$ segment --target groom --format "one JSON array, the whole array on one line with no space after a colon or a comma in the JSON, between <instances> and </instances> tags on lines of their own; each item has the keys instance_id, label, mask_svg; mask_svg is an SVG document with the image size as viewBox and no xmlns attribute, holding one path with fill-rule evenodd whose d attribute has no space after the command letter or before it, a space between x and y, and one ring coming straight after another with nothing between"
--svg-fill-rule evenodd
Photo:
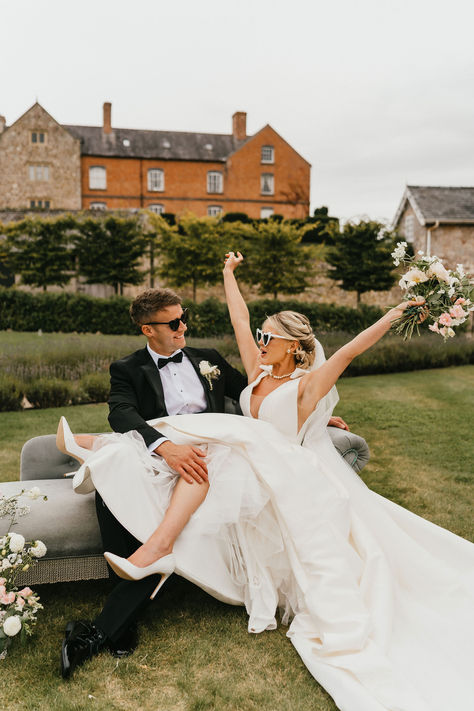
<instances>
[{"instance_id":1,"label":"groom","mask_svg":"<svg viewBox=\"0 0 474 711\"><path fill-rule=\"evenodd\" d=\"M141 434L149 451L163 457L171 468L189 482L207 480L207 467L204 459L205 453L197 447L175 444L146 423L147 420L170 415L225 411L225 396L237 401L248 379L234 368L214 349L187 348L185 339L187 310L182 308L180 297L170 289L149 289L137 296L130 306L130 315L147 339L147 346L110 365L111 386L109 402L109 422L114 431L123 433L134 429ZM150 597L160 578L159 574L136 581L122 580L110 571L116 583L102 610L95 620L68 623L62 646L61 665L63 678L69 678L75 668L104 648L108 648L116 656L122 657L132 652L137 644L135 619L149 602ZM141 545L113 516L96 491L96 507L104 549L127 558ZM200 364L203 360L209 366L218 366L212 377L212 385L201 372Z\"/></svg>"}]
</instances>

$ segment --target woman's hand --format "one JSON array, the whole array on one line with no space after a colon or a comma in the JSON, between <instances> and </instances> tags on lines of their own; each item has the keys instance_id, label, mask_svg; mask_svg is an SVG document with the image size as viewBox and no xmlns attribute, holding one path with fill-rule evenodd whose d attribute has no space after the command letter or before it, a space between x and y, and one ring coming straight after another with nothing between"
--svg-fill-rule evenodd
<instances>
[{"instance_id":1,"label":"woman's hand","mask_svg":"<svg viewBox=\"0 0 474 711\"><path fill-rule=\"evenodd\" d=\"M234 252L230 252L225 255L224 266L224 272L229 271L233 272L235 269L244 259L243 255L239 252L237 252L237 257Z\"/></svg>"},{"instance_id":2,"label":"woman's hand","mask_svg":"<svg viewBox=\"0 0 474 711\"><path fill-rule=\"evenodd\" d=\"M420 296L416 299L400 303L399 305L390 310L391 319L389 320L394 320L401 317L405 311L407 309L411 307L419 307L425 304L425 299ZM425 305L422 310L420 310L420 314L418 319L418 323L422 323L427 317L429 312Z\"/></svg>"}]
</instances>

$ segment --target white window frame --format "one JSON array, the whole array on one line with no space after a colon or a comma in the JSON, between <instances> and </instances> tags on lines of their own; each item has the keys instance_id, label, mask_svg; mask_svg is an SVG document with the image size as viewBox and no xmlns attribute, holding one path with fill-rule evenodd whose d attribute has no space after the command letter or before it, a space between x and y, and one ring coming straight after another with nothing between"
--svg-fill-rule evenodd
<instances>
[{"instance_id":1,"label":"white window frame","mask_svg":"<svg viewBox=\"0 0 474 711\"><path fill-rule=\"evenodd\" d=\"M222 206L216 205L209 205L207 208L207 215L211 217L218 217L223 214L223 210Z\"/></svg>"},{"instance_id":2,"label":"white window frame","mask_svg":"<svg viewBox=\"0 0 474 711\"><path fill-rule=\"evenodd\" d=\"M274 164L274 146L270 145L261 145L261 164ZM267 156L263 155L267 152Z\"/></svg>"},{"instance_id":3,"label":"white window frame","mask_svg":"<svg viewBox=\"0 0 474 711\"><path fill-rule=\"evenodd\" d=\"M107 203L105 202L99 201L95 201L90 203L89 208L90 210L105 211L107 210Z\"/></svg>"},{"instance_id":4,"label":"white window frame","mask_svg":"<svg viewBox=\"0 0 474 711\"><path fill-rule=\"evenodd\" d=\"M148 191L153 192L159 192L164 191L164 170L160 168L152 168L148 169L147 178L147 183Z\"/></svg>"},{"instance_id":5,"label":"white window frame","mask_svg":"<svg viewBox=\"0 0 474 711\"><path fill-rule=\"evenodd\" d=\"M89 166L89 189L94 190L107 190L107 172L105 166Z\"/></svg>"},{"instance_id":6,"label":"white window frame","mask_svg":"<svg viewBox=\"0 0 474 711\"><path fill-rule=\"evenodd\" d=\"M415 219L414 215L407 215L404 220L404 235L407 242L413 243L415 239Z\"/></svg>"},{"instance_id":7,"label":"white window frame","mask_svg":"<svg viewBox=\"0 0 474 711\"><path fill-rule=\"evenodd\" d=\"M148 209L156 214L162 215L165 211L165 206L162 204L151 204L147 206L147 210Z\"/></svg>"},{"instance_id":8,"label":"white window frame","mask_svg":"<svg viewBox=\"0 0 474 711\"><path fill-rule=\"evenodd\" d=\"M274 208L270 206L262 206L260 210L260 219L266 219L273 215L274 213Z\"/></svg>"},{"instance_id":9,"label":"white window frame","mask_svg":"<svg viewBox=\"0 0 474 711\"><path fill-rule=\"evenodd\" d=\"M29 165L29 181L49 181L49 166L45 165Z\"/></svg>"},{"instance_id":10,"label":"white window frame","mask_svg":"<svg viewBox=\"0 0 474 711\"><path fill-rule=\"evenodd\" d=\"M220 171L208 171L207 176L207 192L210 193L219 194L223 193L223 173Z\"/></svg>"},{"instance_id":11,"label":"white window frame","mask_svg":"<svg viewBox=\"0 0 474 711\"><path fill-rule=\"evenodd\" d=\"M274 195L274 173L261 173L261 195Z\"/></svg>"}]
</instances>

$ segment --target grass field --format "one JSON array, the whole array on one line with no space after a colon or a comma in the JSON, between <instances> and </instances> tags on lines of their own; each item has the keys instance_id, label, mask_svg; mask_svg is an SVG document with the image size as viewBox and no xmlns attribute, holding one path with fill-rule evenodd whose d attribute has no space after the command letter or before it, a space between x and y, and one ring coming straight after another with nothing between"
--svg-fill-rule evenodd
<instances>
[{"instance_id":1,"label":"grass field","mask_svg":"<svg viewBox=\"0 0 474 711\"><path fill-rule=\"evenodd\" d=\"M246 632L246 611L219 603L185 581L178 580L144 616L139 649L128 659L119 662L105 652L80 669L70 682L63 682L59 675L59 650L64 627L68 619L93 617L107 596L109 582L88 582L37 587L45 608L39 618L36 634L24 648L15 645L0 666L3 687L1 709L7 711L29 710L62 711L143 709L153 711L335 711L335 704L310 676L285 635L285 627L253 637ZM371 460L361 475L368 485L379 493L474 542L474 488L472 428L474 366L343 379L338 386L341 400L336 412L345 418L352 430L365 437L371 449ZM17 479L21 444L31 436L54 432L62 409L0 413L0 480ZM87 405L67 409L67 416L75 431L106 431L106 405Z\"/></svg>"}]
</instances>

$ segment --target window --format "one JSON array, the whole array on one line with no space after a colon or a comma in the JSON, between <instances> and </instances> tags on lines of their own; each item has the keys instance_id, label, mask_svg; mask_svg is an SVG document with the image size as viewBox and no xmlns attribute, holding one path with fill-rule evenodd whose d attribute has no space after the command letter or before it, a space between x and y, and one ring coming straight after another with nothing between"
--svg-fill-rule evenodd
<instances>
[{"instance_id":1,"label":"window","mask_svg":"<svg viewBox=\"0 0 474 711\"><path fill-rule=\"evenodd\" d=\"M410 215L405 218L404 225L405 240L408 242L414 243L414 216Z\"/></svg>"},{"instance_id":2,"label":"window","mask_svg":"<svg viewBox=\"0 0 474 711\"><path fill-rule=\"evenodd\" d=\"M207 211L208 216L215 217L220 216L223 212L223 210L221 206L208 206Z\"/></svg>"},{"instance_id":3,"label":"window","mask_svg":"<svg viewBox=\"0 0 474 711\"><path fill-rule=\"evenodd\" d=\"M270 216L274 214L274 210L273 207L262 207L260 211L260 218L263 219L269 218Z\"/></svg>"},{"instance_id":4,"label":"window","mask_svg":"<svg viewBox=\"0 0 474 711\"><path fill-rule=\"evenodd\" d=\"M207 193L223 193L223 176L221 172L217 171L209 171L207 174Z\"/></svg>"},{"instance_id":5,"label":"window","mask_svg":"<svg viewBox=\"0 0 474 711\"><path fill-rule=\"evenodd\" d=\"M100 210L104 211L108 208L105 202L91 202L90 205L90 209L93 210Z\"/></svg>"},{"instance_id":6,"label":"window","mask_svg":"<svg viewBox=\"0 0 474 711\"><path fill-rule=\"evenodd\" d=\"M49 167L46 165L29 165L29 179L32 181L49 181Z\"/></svg>"},{"instance_id":7,"label":"window","mask_svg":"<svg viewBox=\"0 0 474 711\"><path fill-rule=\"evenodd\" d=\"M50 200L30 200L30 208L39 208L50 209Z\"/></svg>"},{"instance_id":8,"label":"window","mask_svg":"<svg viewBox=\"0 0 474 711\"><path fill-rule=\"evenodd\" d=\"M94 166L89 168L89 189L106 189L106 168L101 166Z\"/></svg>"},{"instance_id":9,"label":"window","mask_svg":"<svg viewBox=\"0 0 474 711\"><path fill-rule=\"evenodd\" d=\"M148 172L148 191L164 191L164 171L161 169L149 169Z\"/></svg>"},{"instance_id":10,"label":"window","mask_svg":"<svg viewBox=\"0 0 474 711\"><path fill-rule=\"evenodd\" d=\"M39 143L42 144L46 143L46 132L34 131L31 134L31 142L35 144Z\"/></svg>"},{"instance_id":11,"label":"window","mask_svg":"<svg viewBox=\"0 0 474 711\"><path fill-rule=\"evenodd\" d=\"M274 162L274 147L269 145L265 145L261 147L261 163L273 164Z\"/></svg>"},{"instance_id":12,"label":"window","mask_svg":"<svg viewBox=\"0 0 474 711\"><path fill-rule=\"evenodd\" d=\"M261 194L272 195L274 194L274 174L264 173L261 176Z\"/></svg>"},{"instance_id":13,"label":"window","mask_svg":"<svg viewBox=\"0 0 474 711\"><path fill-rule=\"evenodd\" d=\"M162 214L166 211L163 204L150 204L152 205L148 205L148 209L156 214Z\"/></svg>"}]
</instances>

